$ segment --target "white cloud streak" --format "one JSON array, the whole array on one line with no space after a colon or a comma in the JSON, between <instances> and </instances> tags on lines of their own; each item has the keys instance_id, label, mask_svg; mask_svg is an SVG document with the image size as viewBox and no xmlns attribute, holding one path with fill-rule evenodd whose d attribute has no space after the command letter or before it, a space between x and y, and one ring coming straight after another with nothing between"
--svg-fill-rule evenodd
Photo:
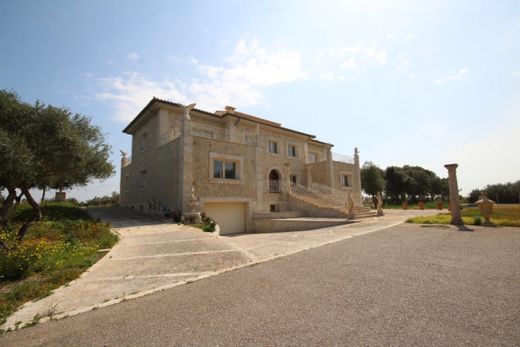
<instances>
[{"instance_id":1,"label":"white cloud streak","mask_svg":"<svg viewBox=\"0 0 520 347\"><path fill-rule=\"evenodd\" d=\"M450 75L444 76L442 76L435 80L434 83L435 85L440 86L453 82L461 80L464 78L468 71L466 68L461 68L455 73Z\"/></svg>"},{"instance_id":2,"label":"white cloud streak","mask_svg":"<svg viewBox=\"0 0 520 347\"><path fill-rule=\"evenodd\" d=\"M134 52L130 52L129 54L128 52L127 58L132 61L139 61L140 59L140 57L138 53Z\"/></svg>"},{"instance_id":3,"label":"white cloud streak","mask_svg":"<svg viewBox=\"0 0 520 347\"><path fill-rule=\"evenodd\" d=\"M384 67L388 60L388 55L386 50L376 45L360 45L344 46L340 48L327 50L318 54L315 61L317 71L320 71L319 76L320 79L329 81L336 80L341 80L367 69Z\"/></svg>"}]
</instances>

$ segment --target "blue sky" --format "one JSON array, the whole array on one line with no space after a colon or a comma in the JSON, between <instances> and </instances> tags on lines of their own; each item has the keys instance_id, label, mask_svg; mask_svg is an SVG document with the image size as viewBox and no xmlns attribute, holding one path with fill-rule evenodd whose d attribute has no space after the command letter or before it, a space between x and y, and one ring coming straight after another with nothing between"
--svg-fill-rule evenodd
<instances>
[{"instance_id":1,"label":"blue sky","mask_svg":"<svg viewBox=\"0 0 520 347\"><path fill-rule=\"evenodd\" d=\"M285 126L317 135L319 139L335 144L334 151L351 155L355 146L359 147L362 161L369 160L380 166L412 164L425 167L445 178L444 163L459 162L459 186L464 193L487 184L519 180L520 174L520 2L514 1L175 1L4 1L0 2L0 88L14 90L26 101L39 100L91 116L95 124L101 126L113 148L112 161L119 168L119 149L130 149L130 137L120 132L153 95L183 103L197 102L197 107L212 111L231 105L242 111L280 122ZM81 200L118 190L119 170L113 178L68 193Z\"/></svg>"}]
</instances>

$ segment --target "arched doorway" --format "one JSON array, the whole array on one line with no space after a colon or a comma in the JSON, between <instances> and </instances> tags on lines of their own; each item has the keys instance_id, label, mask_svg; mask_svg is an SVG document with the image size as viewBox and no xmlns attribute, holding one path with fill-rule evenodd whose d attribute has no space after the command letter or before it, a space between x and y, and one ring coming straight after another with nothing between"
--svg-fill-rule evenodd
<instances>
[{"instance_id":1,"label":"arched doorway","mask_svg":"<svg viewBox=\"0 0 520 347\"><path fill-rule=\"evenodd\" d=\"M277 169L272 169L269 173L269 192L272 193L281 193L281 176Z\"/></svg>"}]
</instances>

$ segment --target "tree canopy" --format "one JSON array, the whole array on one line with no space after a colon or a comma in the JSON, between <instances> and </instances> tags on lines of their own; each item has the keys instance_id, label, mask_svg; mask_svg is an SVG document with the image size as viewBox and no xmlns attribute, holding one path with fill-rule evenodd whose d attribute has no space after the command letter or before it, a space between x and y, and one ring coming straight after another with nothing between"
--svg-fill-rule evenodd
<instances>
[{"instance_id":1,"label":"tree canopy","mask_svg":"<svg viewBox=\"0 0 520 347\"><path fill-rule=\"evenodd\" d=\"M478 200L479 200L481 195L485 194L488 198L493 200L498 203L520 203L520 180L513 183L497 184L488 185L482 189L475 189L471 191L468 198L469 202L473 203Z\"/></svg>"},{"instance_id":2,"label":"tree canopy","mask_svg":"<svg viewBox=\"0 0 520 347\"><path fill-rule=\"evenodd\" d=\"M367 160L364 164L360 171L361 179L361 185L363 190L368 194L374 196L379 192L383 192L385 184L384 177L384 172L378 167L371 162Z\"/></svg>"},{"instance_id":3,"label":"tree canopy","mask_svg":"<svg viewBox=\"0 0 520 347\"><path fill-rule=\"evenodd\" d=\"M114 173L114 166L109 162L110 147L106 142L100 128L91 124L90 118L77 114L73 114L66 108L42 104L38 102L31 104L21 101L16 93L0 90L0 163L0 189L6 189L8 194L4 201L0 216L2 225L6 225L10 207L19 189L35 210L35 217L20 229L18 237L21 240L29 224L42 218L39 206L31 195L30 189L34 188L47 189L62 189L85 185L95 179L106 179Z\"/></svg>"}]
</instances>

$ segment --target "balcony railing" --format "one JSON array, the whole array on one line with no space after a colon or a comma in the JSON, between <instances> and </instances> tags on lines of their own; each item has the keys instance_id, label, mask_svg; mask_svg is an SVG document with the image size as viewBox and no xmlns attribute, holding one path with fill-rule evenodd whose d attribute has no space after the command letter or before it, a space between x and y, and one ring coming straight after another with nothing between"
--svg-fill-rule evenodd
<instances>
[{"instance_id":1,"label":"balcony railing","mask_svg":"<svg viewBox=\"0 0 520 347\"><path fill-rule=\"evenodd\" d=\"M354 158L351 156L341 154L332 152L332 160L335 161L347 163L352 164L354 164Z\"/></svg>"},{"instance_id":2,"label":"balcony railing","mask_svg":"<svg viewBox=\"0 0 520 347\"><path fill-rule=\"evenodd\" d=\"M225 138L225 130L223 129L210 126L203 123L196 122L192 122L192 135L206 138L224 140Z\"/></svg>"}]
</instances>

